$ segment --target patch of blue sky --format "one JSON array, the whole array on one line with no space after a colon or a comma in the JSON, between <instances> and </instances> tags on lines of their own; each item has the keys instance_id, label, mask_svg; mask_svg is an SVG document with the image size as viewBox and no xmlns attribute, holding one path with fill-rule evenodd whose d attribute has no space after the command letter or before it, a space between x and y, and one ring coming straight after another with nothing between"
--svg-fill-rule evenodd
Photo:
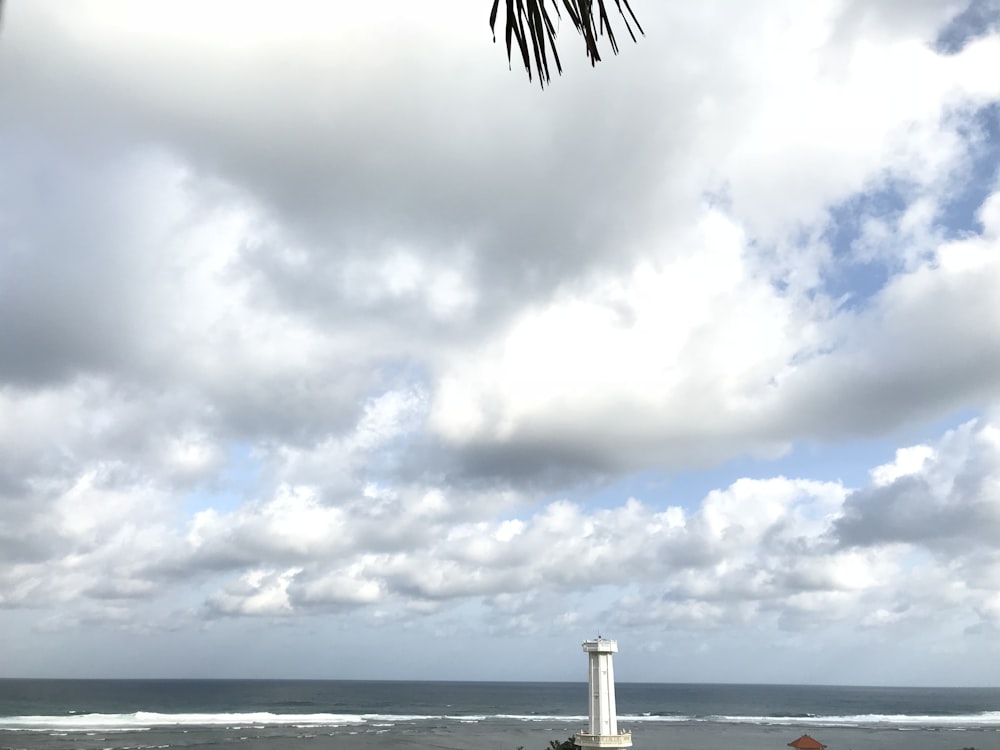
<instances>
[{"instance_id":1,"label":"patch of blue sky","mask_svg":"<svg viewBox=\"0 0 1000 750\"><path fill-rule=\"evenodd\" d=\"M940 52L948 54L957 54L970 42L1000 28L1000 3L995 0L971 0L966 8L956 16L939 33L935 41L935 48Z\"/></svg>"},{"instance_id":2,"label":"patch of blue sky","mask_svg":"<svg viewBox=\"0 0 1000 750\"><path fill-rule=\"evenodd\" d=\"M1000 181L1000 102L994 102L975 111L959 131L969 148L969 160L968 169L956 183L949 200L942 205L939 216L939 222L945 230L946 237L957 237L982 231L982 227L975 215L985 199L997 188Z\"/></svg>"},{"instance_id":3,"label":"patch of blue sky","mask_svg":"<svg viewBox=\"0 0 1000 750\"><path fill-rule=\"evenodd\" d=\"M394 388L410 387L420 387L427 388L433 380L429 367L426 363L412 356L385 357L378 363L378 372L377 391L371 395L376 395L380 392Z\"/></svg>"},{"instance_id":4,"label":"patch of blue sky","mask_svg":"<svg viewBox=\"0 0 1000 750\"><path fill-rule=\"evenodd\" d=\"M862 488L869 482L870 470L894 460L897 449L920 444L936 444L945 432L982 415L977 409L958 410L936 421L910 426L876 438L858 438L839 441L801 441L776 459L745 455L734 458L708 470L667 471L652 470L635 473L604 483L575 488L546 500L568 499L590 510L620 506L632 496L649 507L662 509L675 505L693 513L711 491L725 489L741 478L764 479L779 477L826 482L838 482L850 489Z\"/></svg>"},{"instance_id":5,"label":"patch of blue sky","mask_svg":"<svg viewBox=\"0 0 1000 750\"><path fill-rule=\"evenodd\" d=\"M390 437L383 439L377 450L370 451L366 456L364 468L364 481L377 485L383 485L399 472L406 449L423 435L421 429L428 405L426 401L415 413L403 416L404 422L398 431ZM415 358L402 356L384 359L379 365L377 384L370 394L370 398L375 399L393 391L414 394L418 399L431 392L433 379L428 366Z\"/></svg>"},{"instance_id":6,"label":"patch of blue sky","mask_svg":"<svg viewBox=\"0 0 1000 750\"><path fill-rule=\"evenodd\" d=\"M247 443L233 443L228 447L226 462L220 471L207 483L190 492L184 499L181 511L188 517L196 513L210 508L223 513L236 510L254 495L259 482L261 471L261 462L254 454L252 446Z\"/></svg>"},{"instance_id":7,"label":"patch of blue sky","mask_svg":"<svg viewBox=\"0 0 1000 750\"><path fill-rule=\"evenodd\" d=\"M903 181L890 178L866 192L856 194L830 209L830 220L824 238L831 248L832 260L825 271L822 292L837 300L847 309L860 309L867 305L902 267L903 257L889 247L885 253L875 252L864 239L865 228L872 222L881 222L891 234L889 242L906 241L894 230L912 200L912 186ZM976 215L984 200L997 188L1000 174L1000 103L995 102L971 112L957 112L952 115L960 120L957 132L966 145L967 157L951 181L945 197L939 204L935 218L935 229L943 239L956 239L983 231Z\"/></svg>"},{"instance_id":8,"label":"patch of blue sky","mask_svg":"<svg viewBox=\"0 0 1000 750\"><path fill-rule=\"evenodd\" d=\"M832 261L824 276L823 293L842 301L845 308L852 309L863 307L882 289L897 269L889 258L857 252L866 222L876 219L893 223L902 215L907 205L904 187L897 182L891 181L885 185L867 192L856 194L830 209L830 222L824 238L831 248Z\"/></svg>"}]
</instances>

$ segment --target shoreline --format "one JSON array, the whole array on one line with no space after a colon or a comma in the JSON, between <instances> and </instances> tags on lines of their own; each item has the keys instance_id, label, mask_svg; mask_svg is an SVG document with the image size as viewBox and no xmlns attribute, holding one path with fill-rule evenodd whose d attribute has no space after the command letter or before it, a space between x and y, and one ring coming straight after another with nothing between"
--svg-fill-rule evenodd
<instances>
[{"instance_id":1,"label":"shoreline","mask_svg":"<svg viewBox=\"0 0 1000 750\"><path fill-rule=\"evenodd\" d=\"M198 728L166 727L142 731L90 732L56 732L9 730L0 733L0 750L18 750L22 748L45 748L49 750L157 750L223 743L241 750L266 750L293 745L302 750L369 750L380 747L419 747L446 750L518 750L548 750L550 741L562 742L581 728L575 723L490 719L471 722L451 720L426 720L385 725L297 728L292 727ZM967 747L990 750L1000 745L1000 727L979 728L855 727L831 727L717 724L704 722L630 723L635 749L694 750L737 748L741 750L782 750L804 730L828 746L829 750L960 750Z\"/></svg>"}]
</instances>

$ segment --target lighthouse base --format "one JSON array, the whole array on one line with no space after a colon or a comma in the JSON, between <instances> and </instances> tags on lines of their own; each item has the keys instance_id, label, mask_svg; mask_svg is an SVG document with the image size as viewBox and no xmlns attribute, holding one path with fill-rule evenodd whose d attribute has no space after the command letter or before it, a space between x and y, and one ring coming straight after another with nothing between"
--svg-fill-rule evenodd
<instances>
[{"instance_id":1,"label":"lighthouse base","mask_svg":"<svg viewBox=\"0 0 1000 750\"><path fill-rule=\"evenodd\" d=\"M617 734L611 735L600 735L590 734L586 732L578 732L575 737L575 744L585 750L604 748L628 748L632 746L632 739L631 732L623 730Z\"/></svg>"}]
</instances>

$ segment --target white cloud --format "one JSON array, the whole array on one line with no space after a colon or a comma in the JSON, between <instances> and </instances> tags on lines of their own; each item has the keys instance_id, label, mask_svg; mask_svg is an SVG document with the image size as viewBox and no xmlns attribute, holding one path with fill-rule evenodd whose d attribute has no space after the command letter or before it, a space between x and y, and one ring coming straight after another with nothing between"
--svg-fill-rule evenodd
<instances>
[{"instance_id":1,"label":"white cloud","mask_svg":"<svg viewBox=\"0 0 1000 750\"><path fill-rule=\"evenodd\" d=\"M288 594L288 587L297 570L276 571L255 569L244 574L237 583L231 585L209 598L207 605L211 611L224 615L280 616L290 614L291 610Z\"/></svg>"},{"instance_id":2,"label":"white cloud","mask_svg":"<svg viewBox=\"0 0 1000 750\"><path fill-rule=\"evenodd\" d=\"M201 628L205 618L351 616L375 628L526 633L611 622L658 643L679 632L709 655L727 640L809 648L798 632L819 633L839 647L945 634L972 654L969 638L997 626L999 428L989 415L913 445L898 430L988 410L1000 397L1000 194L980 163L994 157L982 109L999 101L1000 38L990 32L948 55L932 44L961 3L825 0L650 5L641 12L650 37L591 71L580 59L543 95L505 66L503 44L491 45L482 8L456 0L431 13L403 1L336 12L324 4L216 3L29 3L6 9L0 76L9 111L0 136L0 432L0 613L38 609L35 627L65 636L81 629ZM766 459L799 457L804 440L853 441L863 437L904 444L892 459L862 459L871 479L858 489L808 473L772 477ZM587 500L600 481L625 482L632 472L699 471L750 454L757 475L720 480L702 497L672 497L639 486ZM982 229L949 222L977 205Z\"/></svg>"},{"instance_id":3,"label":"white cloud","mask_svg":"<svg viewBox=\"0 0 1000 750\"><path fill-rule=\"evenodd\" d=\"M891 463L876 467L871 472L872 483L877 486L883 486L888 485L900 478L918 473L928 460L933 459L935 452L930 446L922 445L899 449L896 453L895 460Z\"/></svg>"},{"instance_id":4,"label":"white cloud","mask_svg":"<svg viewBox=\"0 0 1000 750\"><path fill-rule=\"evenodd\" d=\"M985 552L991 557L996 553L994 542L1000 532L1000 433L993 424L970 422L946 434L936 448L921 446L899 452L894 467L881 467L875 472L873 485L857 492L846 504L844 517L838 523L840 539L847 544L870 545L901 543L921 546L958 559L975 551ZM912 459L919 455L919 463Z\"/></svg>"}]
</instances>

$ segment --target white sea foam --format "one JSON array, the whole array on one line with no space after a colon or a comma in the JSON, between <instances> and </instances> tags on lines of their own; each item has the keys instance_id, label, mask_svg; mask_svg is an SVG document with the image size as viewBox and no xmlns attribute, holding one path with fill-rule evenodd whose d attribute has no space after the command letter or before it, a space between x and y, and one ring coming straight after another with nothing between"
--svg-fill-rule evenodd
<instances>
[{"instance_id":1,"label":"white sea foam","mask_svg":"<svg viewBox=\"0 0 1000 750\"><path fill-rule=\"evenodd\" d=\"M711 716L704 720L721 723L741 723L775 725L829 726L866 727L897 727L904 728L927 727L961 728L970 727L1000 727L1000 711L990 711L973 714L949 715L872 714L846 715L786 716Z\"/></svg>"},{"instance_id":2,"label":"white sea foam","mask_svg":"<svg viewBox=\"0 0 1000 750\"><path fill-rule=\"evenodd\" d=\"M507 720L514 720L530 722L536 722L540 721L551 722L588 722L588 716L547 715L534 715L500 714L488 718Z\"/></svg>"},{"instance_id":3,"label":"white sea foam","mask_svg":"<svg viewBox=\"0 0 1000 750\"><path fill-rule=\"evenodd\" d=\"M656 715L649 713L645 713L640 715L624 715L618 717L619 723L648 722L687 722L698 721L695 717L680 715ZM584 721L587 721L587 717L583 717Z\"/></svg>"},{"instance_id":4,"label":"white sea foam","mask_svg":"<svg viewBox=\"0 0 1000 750\"><path fill-rule=\"evenodd\" d=\"M439 715L418 715L396 714L365 714L360 717L364 722L406 722L421 721L429 719L442 719L447 717Z\"/></svg>"},{"instance_id":5,"label":"white sea foam","mask_svg":"<svg viewBox=\"0 0 1000 750\"><path fill-rule=\"evenodd\" d=\"M497 714L493 715L335 714L331 713L281 714L266 712L244 713L162 713L142 711L128 714L76 714L56 716L22 716L0 717L0 730L43 731L55 735L70 732L106 732L147 731L159 727L213 727L236 728L288 726L300 729L362 725L377 727L391 726L400 722L449 721L465 723L485 722L490 720L576 724L583 728L588 717L580 715ZM700 716L642 714L620 716L619 721L625 726L643 723L672 723L691 722L704 723L849 727L891 727L902 729L937 728L941 729L1000 728L1000 710L972 714L948 715L871 714L845 715L785 716L720 715Z\"/></svg>"},{"instance_id":6,"label":"white sea foam","mask_svg":"<svg viewBox=\"0 0 1000 750\"><path fill-rule=\"evenodd\" d=\"M365 723L365 718L355 715L318 713L312 714L276 714L268 712L240 713L185 713L171 714L143 711L126 714L76 714L64 716L47 716L43 715L0 717L0 730L75 731L142 731L165 726L221 726L228 727L251 726L339 726Z\"/></svg>"}]
</instances>

